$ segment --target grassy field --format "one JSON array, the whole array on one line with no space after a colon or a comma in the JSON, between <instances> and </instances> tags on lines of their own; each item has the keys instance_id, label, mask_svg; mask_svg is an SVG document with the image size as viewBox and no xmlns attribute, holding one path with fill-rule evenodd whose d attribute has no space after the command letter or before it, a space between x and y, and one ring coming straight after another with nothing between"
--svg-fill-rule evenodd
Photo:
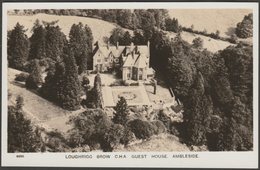
<instances>
[{"instance_id":1,"label":"grassy field","mask_svg":"<svg viewBox=\"0 0 260 170\"><path fill-rule=\"evenodd\" d=\"M38 19L41 21L49 21L47 22L59 20L58 24L61 28L62 32L68 37L69 33L71 27L74 23L77 24L81 21L84 25L87 24L91 29L93 34L94 42L99 41L101 45L102 44L104 39L104 37L110 36L111 32L116 26L116 24L115 24L98 19L90 18L86 17L72 16L61 16L57 15L41 14L35 14L37 15L27 16L21 15L23 16L16 15L12 15L8 16L8 30L12 30L15 25L18 22L24 26L27 29L26 34L30 37L32 33L31 30L36 19ZM128 30L131 34L132 34L132 30Z\"/></svg>"},{"instance_id":2,"label":"grassy field","mask_svg":"<svg viewBox=\"0 0 260 170\"><path fill-rule=\"evenodd\" d=\"M209 51L214 53L220 50L222 50L231 45L235 45L226 41L218 40L205 36L200 35L187 32L184 32L184 30L181 34L182 39L186 41L191 44L192 44L192 42L195 38L200 37L203 41L203 48L207 49ZM168 32L168 35L170 38L174 38L176 35L176 33L171 32Z\"/></svg>"},{"instance_id":3,"label":"grassy field","mask_svg":"<svg viewBox=\"0 0 260 170\"><path fill-rule=\"evenodd\" d=\"M13 69L9 68L8 71L8 89L11 93L12 94L9 105L10 104L15 104L16 96L21 95L24 99L24 105L23 109L25 112L27 117L31 119L33 123L34 123L43 127L49 130L53 130L57 129L60 131L65 132L72 127L69 126L71 125L66 124L70 115L79 113L79 112L83 110L80 110L72 112L65 110L54 104L41 97L37 94L34 92L30 91L26 89L24 83L22 83L14 81L15 75L20 73L20 71Z\"/></svg>"},{"instance_id":4,"label":"grassy field","mask_svg":"<svg viewBox=\"0 0 260 170\"><path fill-rule=\"evenodd\" d=\"M24 25L26 29L27 29L26 34L30 37L32 33L31 30L36 19L38 19L41 21L52 21L59 20L58 24L61 28L62 31L68 36L72 24L82 22L83 24L87 24L91 29L93 34L94 40L94 42L99 41L101 45L103 44L104 46L104 38L110 36L111 32L117 25L109 22L98 19L90 18L86 17L70 16L63 16L44 14L35 14L37 15L27 16L20 16L12 15L8 16L8 30L11 30L15 25L18 22L23 25ZM207 48L209 51L214 52L221 50L232 44L229 43L225 41L217 40L204 36L194 34L186 32L182 32L182 38L192 44L192 40L197 37L201 37L203 39L204 43L204 48ZM197 25L197 20L192 20L193 15L191 15L190 18L191 23L194 21L194 25ZM170 33L168 32L169 37L173 38L177 35L174 33ZM126 30L130 32L132 35L133 31L125 29ZM208 23L205 27L209 27L210 23ZM232 19L230 22L232 23ZM222 19L225 20L227 19Z\"/></svg>"},{"instance_id":5,"label":"grassy field","mask_svg":"<svg viewBox=\"0 0 260 170\"><path fill-rule=\"evenodd\" d=\"M193 25L195 30L204 31L202 30L206 29L208 33L215 32L218 30L220 31L220 35L225 37L230 36L233 32L234 34L234 29L239 21L240 23L246 14L247 15L253 11L249 9L171 9L173 10L169 10L169 13L170 17L174 17L177 18L180 24L186 27L191 27L191 25Z\"/></svg>"}]
</instances>

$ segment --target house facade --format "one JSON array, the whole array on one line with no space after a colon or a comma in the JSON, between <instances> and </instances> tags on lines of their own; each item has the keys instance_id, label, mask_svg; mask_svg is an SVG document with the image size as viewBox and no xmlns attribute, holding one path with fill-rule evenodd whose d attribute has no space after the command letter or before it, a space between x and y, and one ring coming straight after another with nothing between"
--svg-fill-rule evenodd
<instances>
[{"instance_id":1,"label":"house facade","mask_svg":"<svg viewBox=\"0 0 260 170\"><path fill-rule=\"evenodd\" d=\"M117 42L117 46L110 46L109 43L105 46L100 46L97 41L95 45L93 53L93 70L97 71L98 72L103 72L110 71L116 68L118 68L118 70L122 71L122 78L124 81L129 80L142 81L146 81L146 80L154 77L155 71L149 66L150 58L150 45L149 40L147 44L148 45L134 45L132 42L130 46L120 46Z\"/></svg>"}]
</instances>

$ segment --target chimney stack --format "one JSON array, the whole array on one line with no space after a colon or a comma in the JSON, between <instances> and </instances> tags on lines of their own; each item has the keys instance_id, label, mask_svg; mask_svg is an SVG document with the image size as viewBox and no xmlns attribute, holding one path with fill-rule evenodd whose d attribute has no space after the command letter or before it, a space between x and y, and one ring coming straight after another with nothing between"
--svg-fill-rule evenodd
<instances>
[{"instance_id":1,"label":"chimney stack","mask_svg":"<svg viewBox=\"0 0 260 170\"><path fill-rule=\"evenodd\" d=\"M110 45L110 41L108 41L107 44L107 49L109 49Z\"/></svg>"},{"instance_id":2,"label":"chimney stack","mask_svg":"<svg viewBox=\"0 0 260 170\"><path fill-rule=\"evenodd\" d=\"M150 48L150 41L148 39L147 43L147 47Z\"/></svg>"}]
</instances>

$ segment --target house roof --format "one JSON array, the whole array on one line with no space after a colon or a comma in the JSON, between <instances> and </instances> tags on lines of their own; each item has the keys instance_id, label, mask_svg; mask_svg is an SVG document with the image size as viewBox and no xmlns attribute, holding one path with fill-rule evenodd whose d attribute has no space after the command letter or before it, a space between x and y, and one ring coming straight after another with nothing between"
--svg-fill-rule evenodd
<instances>
[{"instance_id":1,"label":"house roof","mask_svg":"<svg viewBox=\"0 0 260 170\"><path fill-rule=\"evenodd\" d=\"M145 58L145 55L144 57L141 53L137 58L135 62L134 66L138 68L145 68L147 65Z\"/></svg>"},{"instance_id":2,"label":"house roof","mask_svg":"<svg viewBox=\"0 0 260 170\"><path fill-rule=\"evenodd\" d=\"M134 66L135 60L136 57L138 57L131 54L128 54L123 65L123 67L130 67Z\"/></svg>"},{"instance_id":3,"label":"house roof","mask_svg":"<svg viewBox=\"0 0 260 170\"><path fill-rule=\"evenodd\" d=\"M110 53L112 53L114 57L118 58L119 57L122 55L125 59L124 62L123 67L130 67L134 66L138 68L145 68L147 65L147 59L149 56L149 47L145 45L136 46L132 44L133 45L127 46L97 46L93 52L94 52L94 54L99 50L105 56L103 57L108 57Z\"/></svg>"}]
</instances>

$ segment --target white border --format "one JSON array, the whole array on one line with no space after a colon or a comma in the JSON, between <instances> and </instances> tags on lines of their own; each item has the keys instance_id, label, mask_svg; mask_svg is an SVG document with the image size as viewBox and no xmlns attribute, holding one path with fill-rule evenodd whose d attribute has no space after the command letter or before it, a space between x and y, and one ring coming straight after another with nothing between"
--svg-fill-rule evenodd
<instances>
[{"instance_id":1,"label":"white border","mask_svg":"<svg viewBox=\"0 0 260 170\"><path fill-rule=\"evenodd\" d=\"M183 3L176 3L172 2L168 3L141 3L134 2L130 3L3 3L2 19L2 47L2 79L3 77L2 86L2 153L1 158L2 166L38 166L69 167L174 167L197 168L258 168L258 70L258 53L258 35L259 31L258 14L259 11L257 3L207 3L197 2L193 3L189 2ZM248 152L188 152L191 154L198 154L199 158L195 159L181 158L170 158L174 154L186 154L186 152L156 152L146 152L139 153L135 152L117 153L66 153L24 153L25 158L16 158L16 153L7 153L7 81L7 22L7 10L14 9L45 9L43 8L59 9L76 8L80 9L85 8L93 9L94 8L98 9L111 8L115 9L118 8L137 9L144 8L155 8L178 9L214 9L218 8L233 9L253 9L254 21L254 36L253 41L254 45L253 52L254 59L253 66L254 79L253 80L254 85L253 89L254 131L254 151ZM154 159L150 158L142 159L134 159L130 157L138 154L147 154L148 156L154 154L167 154L169 158L167 159ZM108 159L98 159L94 157L100 154L111 155L112 157L117 154L122 154L127 155L130 159L118 159L114 158ZM65 155L69 154L74 155L93 155L93 159L65 159Z\"/></svg>"}]
</instances>

